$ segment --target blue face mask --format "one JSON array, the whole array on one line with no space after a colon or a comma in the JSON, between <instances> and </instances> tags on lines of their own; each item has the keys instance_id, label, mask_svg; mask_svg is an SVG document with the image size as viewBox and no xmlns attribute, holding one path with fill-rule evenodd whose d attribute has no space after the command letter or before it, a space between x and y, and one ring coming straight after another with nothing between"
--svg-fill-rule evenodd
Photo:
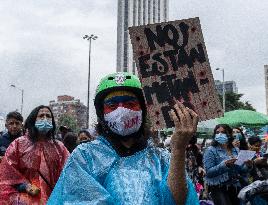
<instances>
[{"instance_id":1,"label":"blue face mask","mask_svg":"<svg viewBox=\"0 0 268 205\"><path fill-rule=\"evenodd\" d=\"M47 120L36 120L35 125L36 129L37 128L39 132L46 133L52 129L53 127L52 122Z\"/></svg>"},{"instance_id":2,"label":"blue face mask","mask_svg":"<svg viewBox=\"0 0 268 205\"><path fill-rule=\"evenodd\" d=\"M215 135L215 141L216 141L221 144L226 144L228 141L228 136L226 134L222 133L219 133Z\"/></svg>"}]
</instances>

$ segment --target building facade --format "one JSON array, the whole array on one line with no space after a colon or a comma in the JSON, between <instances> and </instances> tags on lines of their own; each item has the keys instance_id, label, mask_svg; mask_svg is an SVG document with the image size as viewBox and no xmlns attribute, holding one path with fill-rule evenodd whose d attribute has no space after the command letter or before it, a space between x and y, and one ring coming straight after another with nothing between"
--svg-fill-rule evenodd
<instances>
[{"instance_id":1,"label":"building facade","mask_svg":"<svg viewBox=\"0 0 268 205\"><path fill-rule=\"evenodd\" d=\"M225 81L224 84L225 89L225 93L228 92L238 93L238 89L236 85L236 82L234 81ZM215 80L215 86L218 93L222 95L223 93L223 82L219 81L220 80Z\"/></svg>"},{"instance_id":2,"label":"building facade","mask_svg":"<svg viewBox=\"0 0 268 205\"><path fill-rule=\"evenodd\" d=\"M118 6L117 29L117 72L127 72L136 73L136 69L133 57L132 47L128 30L129 27L133 26L151 24L160 22L164 22L168 21L168 15L169 11L168 7L169 0L118 0Z\"/></svg>"},{"instance_id":3,"label":"building facade","mask_svg":"<svg viewBox=\"0 0 268 205\"><path fill-rule=\"evenodd\" d=\"M75 119L77 123L79 128L86 128L87 126L87 106L83 105L80 101L79 99L74 99L74 97L66 95L62 95L57 97L57 101L53 100L49 102L49 106L51 109L55 118L55 121L58 126L58 121L62 115L66 115L66 114L71 116Z\"/></svg>"},{"instance_id":4,"label":"building facade","mask_svg":"<svg viewBox=\"0 0 268 205\"><path fill-rule=\"evenodd\" d=\"M266 112L268 115L268 65L264 65L264 69L265 83L265 90L266 104Z\"/></svg>"}]
</instances>

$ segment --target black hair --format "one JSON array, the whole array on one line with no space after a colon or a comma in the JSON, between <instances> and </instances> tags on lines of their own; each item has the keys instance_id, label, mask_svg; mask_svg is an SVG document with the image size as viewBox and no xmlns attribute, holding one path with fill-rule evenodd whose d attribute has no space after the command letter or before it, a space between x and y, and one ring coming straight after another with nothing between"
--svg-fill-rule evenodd
<instances>
[{"instance_id":1,"label":"black hair","mask_svg":"<svg viewBox=\"0 0 268 205\"><path fill-rule=\"evenodd\" d=\"M38 130L35 126L36 119L39 111L41 109L46 108L50 111L52 118L52 123L53 127L46 135L46 137L51 139L55 139L55 134L56 126L53 114L50 108L50 107L42 105L39 106L33 109L27 118L25 122L24 128L28 131L29 136L30 140L34 142L37 141L38 131Z\"/></svg>"},{"instance_id":2,"label":"black hair","mask_svg":"<svg viewBox=\"0 0 268 205\"><path fill-rule=\"evenodd\" d=\"M194 134L191 139L190 138L189 144L194 145L197 143L197 136Z\"/></svg>"},{"instance_id":3,"label":"black hair","mask_svg":"<svg viewBox=\"0 0 268 205\"><path fill-rule=\"evenodd\" d=\"M242 137L239 141L240 141L240 145L239 149L242 150L248 150L248 147L246 139L244 134L241 128L237 127L236 127L232 129L236 129L239 130Z\"/></svg>"},{"instance_id":4,"label":"black hair","mask_svg":"<svg viewBox=\"0 0 268 205\"><path fill-rule=\"evenodd\" d=\"M82 129L84 130L80 130L78 133L78 136L83 133L88 137L91 138L92 137L88 130Z\"/></svg>"},{"instance_id":5,"label":"black hair","mask_svg":"<svg viewBox=\"0 0 268 205\"><path fill-rule=\"evenodd\" d=\"M259 137L255 136L250 137L248 139L248 143L251 145L253 145L257 143L262 143L262 141Z\"/></svg>"},{"instance_id":6,"label":"black hair","mask_svg":"<svg viewBox=\"0 0 268 205\"><path fill-rule=\"evenodd\" d=\"M64 132L68 133L66 132L72 132L72 129L69 128L65 126L62 125L59 127L59 131Z\"/></svg>"},{"instance_id":7,"label":"black hair","mask_svg":"<svg viewBox=\"0 0 268 205\"><path fill-rule=\"evenodd\" d=\"M70 153L76 148L77 144L77 136L76 134L72 132L68 132L64 137L63 142L65 146L68 150Z\"/></svg>"},{"instance_id":8,"label":"black hair","mask_svg":"<svg viewBox=\"0 0 268 205\"><path fill-rule=\"evenodd\" d=\"M23 118L21 114L19 112L15 111L11 112L9 112L6 117L6 121L11 119L15 119L21 122L23 122Z\"/></svg>"},{"instance_id":9,"label":"black hair","mask_svg":"<svg viewBox=\"0 0 268 205\"><path fill-rule=\"evenodd\" d=\"M235 139L232 136L232 129L229 125L225 124L219 124L217 125L216 125L214 129L213 136L212 135L213 139L211 145L215 147L219 145L220 145L215 139L216 132L218 128L222 127L225 131L227 136L228 136L228 143L227 147L230 149L233 148L232 141Z\"/></svg>"}]
</instances>

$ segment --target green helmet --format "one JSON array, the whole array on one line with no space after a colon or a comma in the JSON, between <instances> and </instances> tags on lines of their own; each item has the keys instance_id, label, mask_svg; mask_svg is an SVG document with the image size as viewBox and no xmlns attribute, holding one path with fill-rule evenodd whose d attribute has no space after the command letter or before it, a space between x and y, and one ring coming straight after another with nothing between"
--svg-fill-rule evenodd
<instances>
[{"instance_id":1,"label":"green helmet","mask_svg":"<svg viewBox=\"0 0 268 205\"><path fill-rule=\"evenodd\" d=\"M145 104L140 81L139 81L138 77L130 73L124 72L118 72L116 73L110 74L101 79L101 80L96 90L95 96L94 103L96 109L97 115L99 118L101 113L103 100L107 95L109 93L116 90L127 90L133 92L139 99L143 105Z\"/></svg>"}]
</instances>

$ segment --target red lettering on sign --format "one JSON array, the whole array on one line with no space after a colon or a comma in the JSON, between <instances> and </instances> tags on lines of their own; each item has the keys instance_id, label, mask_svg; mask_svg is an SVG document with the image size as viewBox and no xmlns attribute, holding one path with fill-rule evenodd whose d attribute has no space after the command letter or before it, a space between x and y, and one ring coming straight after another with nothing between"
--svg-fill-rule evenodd
<instances>
[{"instance_id":1,"label":"red lettering on sign","mask_svg":"<svg viewBox=\"0 0 268 205\"><path fill-rule=\"evenodd\" d=\"M126 121L124 121L124 123L125 129L129 129L138 124L139 118L138 116L135 117Z\"/></svg>"}]
</instances>

